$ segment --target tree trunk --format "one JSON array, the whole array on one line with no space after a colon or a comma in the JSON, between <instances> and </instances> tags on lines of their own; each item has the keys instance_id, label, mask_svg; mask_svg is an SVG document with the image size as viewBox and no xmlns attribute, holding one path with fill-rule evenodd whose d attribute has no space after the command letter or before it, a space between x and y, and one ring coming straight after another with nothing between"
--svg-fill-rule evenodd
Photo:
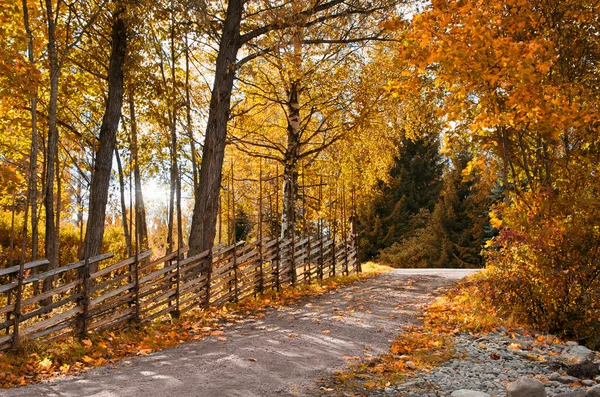
<instances>
[{"instance_id":1,"label":"tree trunk","mask_svg":"<svg viewBox=\"0 0 600 397\"><path fill-rule=\"evenodd\" d=\"M228 6L218 53L205 137L202 161L200 171L198 190L196 194L189 243L190 248L189 255L191 256L212 248L216 231L216 220L218 209L218 202L227 131L227 125L230 113L230 103L235 73L236 59L240 44L240 27L243 4L242 0L229 0Z\"/></svg>"},{"instance_id":2,"label":"tree trunk","mask_svg":"<svg viewBox=\"0 0 600 397\"><path fill-rule=\"evenodd\" d=\"M291 86L289 94L288 107L287 143L285 157L284 167L282 225L281 230L281 238L291 238L296 220L296 200L298 189L298 164L300 140L299 139L300 107L298 97L298 91L299 81L294 81Z\"/></svg>"},{"instance_id":3,"label":"tree trunk","mask_svg":"<svg viewBox=\"0 0 600 397\"><path fill-rule=\"evenodd\" d=\"M138 246L140 250L144 250L148 248L148 234L145 209L141 184L141 180L138 156L137 125L134 98L130 92L129 99L129 103L131 126L131 153L133 161L133 166L135 190L135 226L137 235L139 239Z\"/></svg>"},{"instance_id":4,"label":"tree trunk","mask_svg":"<svg viewBox=\"0 0 600 397\"><path fill-rule=\"evenodd\" d=\"M118 175L119 179L120 195L121 208L122 216L122 223L124 235L126 243L126 253L129 258L133 255L132 242L131 237L127 223L127 213L125 197L125 183L122 166L118 149L115 148L115 155L117 163Z\"/></svg>"},{"instance_id":5,"label":"tree trunk","mask_svg":"<svg viewBox=\"0 0 600 397\"><path fill-rule=\"evenodd\" d=\"M190 90L189 77L190 73L189 64L189 50L187 36L186 34L185 41L185 54L186 76L185 80L186 94L186 117L187 121L186 124L188 136L190 141L191 157L192 168L193 176L193 192L195 193L198 187L197 155L197 152L194 138L193 133L191 121L191 101Z\"/></svg>"},{"instance_id":6,"label":"tree trunk","mask_svg":"<svg viewBox=\"0 0 600 397\"><path fill-rule=\"evenodd\" d=\"M48 105L48 130L47 145L45 183L44 204L46 213L45 226L45 255L50 263L46 268L51 269L57 266L57 260L56 243L57 237L55 228L54 199L54 190L55 166L58 149L57 108L58 87L60 71L57 55L55 31L56 29L52 4L52 0L46 0L46 19L48 31L48 56L50 64L49 75L50 73L50 95ZM44 291L46 291L47 284L44 282Z\"/></svg>"},{"instance_id":7,"label":"tree trunk","mask_svg":"<svg viewBox=\"0 0 600 397\"><path fill-rule=\"evenodd\" d=\"M28 202L31 206L31 215L32 233L31 231L32 246L31 261L37 260L38 254L37 200L37 156L38 148L37 125L37 86L36 93L30 100L31 112L31 149L30 158L29 181L29 198ZM30 28L28 7L26 0L22 0L24 21L24 25L28 38L28 60L33 66L35 62L33 51L33 35Z\"/></svg>"},{"instance_id":8,"label":"tree trunk","mask_svg":"<svg viewBox=\"0 0 600 397\"><path fill-rule=\"evenodd\" d=\"M117 131L120 119L123 96L123 66L126 53L127 35L125 22L122 17L123 7L119 6L113 17L111 52L108 76L108 97L100 131L99 142L99 149L96 155L95 167L90 190L89 216L87 226L85 241L87 245L87 254L91 257L99 254L101 249L105 222L105 216L112 165L113 154L115 149ZM90 267L91 272L96 271L97 265Z\"/></svg>"}]
</instances>

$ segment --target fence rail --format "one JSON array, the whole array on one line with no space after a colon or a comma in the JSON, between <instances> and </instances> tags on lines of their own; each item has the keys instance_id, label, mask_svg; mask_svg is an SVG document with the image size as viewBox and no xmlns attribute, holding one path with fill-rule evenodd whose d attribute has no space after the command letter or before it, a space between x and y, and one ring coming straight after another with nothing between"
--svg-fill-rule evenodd
<instances>
[{"instance_id":1,"label":"fence rail","mask_svg":"<svg viewBox=\"0 0 600 397\"><path fill-rule=\"evenodd\" d=\"M248 243L241 242L228 246L221 245L195 256L187 256L187 247L152 260L152 251L143 251L130 258L102 267L102 262L112 258L113 254L104 254L46 271L33 273L50 262L44 259L0 270L0 316L4 316L4 321L0 323L0 350L6 350L28 340L38 339L53 340L75 335L83 337L93 332L115 328L131 323L142 324L167 315L176 316L195 307L217 306L271 289L279 290L289 285L309 283L314 280L361 271L357 256L356 236L352 235L345 239L335 239L323 237L305 237L298 240L265 239ZM53 279L53 289L36 295L34 287L49 278ZM90 274L90 264L98 264L98 270Z\"/></svg>"}]
</instances>

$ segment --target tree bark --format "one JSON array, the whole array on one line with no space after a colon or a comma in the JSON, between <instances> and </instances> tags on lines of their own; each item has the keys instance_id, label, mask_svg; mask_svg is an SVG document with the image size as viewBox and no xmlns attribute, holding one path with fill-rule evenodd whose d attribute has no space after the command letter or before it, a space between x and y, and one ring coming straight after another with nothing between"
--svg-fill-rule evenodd
<instances>
[{"instance_id":1,"label":"tree bark","mask_svg":"<svg viewBox=\"0 0 600 397\"><path fill-rule=\"evenodd\" d=\"M212 248L216 231L216 218L218 210L219 191L222 177L222 168L227 131L227 125L230 113L230 104L235 72L237 54L241 44L240 39L240 28L243 5L242 0L229 0L216 63L216 67L207 123L203 153L203 157L200 170L198 190L196 195L189 241L190 250L188 255L192 256Z\"/></svg>"},{"instance_id":2,"label":"tree bark","mask_svg":"<svg viewBox=\"0 0 600 397\"><path fill-rule=\"evenodd\" d=\"M298 189L298 164L300 144L299 136L300 108L298 97L298 89L300 82L294 81L291 85L289 94L288 107L288 113L287 140L285 157L284 161L283 188L283 203L282 218L281 237L285 239L292 237L296 219L296 200Z\"/></svg>"},{"instance_id":3,"label":"tree bark","mask_svg":"<svg viewBox=\"0 0 600 397\"><path fill-rule=\"evenodd\" d=\"M31 108L30 112L31 118L31 146L29 176L29 198L28 202L31 206L31 222L32 226L31 231L32 246L31 259L33 261L37 260L38 254L37 197L37 156L38 148L37 125L37 86L36 93L30 100L30 104ZM33 51L33 36L29 22L29 14L26 0L22 0L24 22L24 26L28 37L28 60L33 66L35 62Z\"/></svg>"},{"instance_id":4,"label":"tree bark","mask_svg":"<svg viewBox=\"0 0 600 397\"><path fill-rule=\"evenodd\" d=\"M133 161L133 166L135 190L135 226L139 240L138 245L140 250L144 250L148 248L148 233L145 209L142 190L138 154L137 126L134 97L130 92L129 99L129 105L131 125L131 153Z\"/></svg>"},{"instance_id":5,"label":"tree bark","mask_svg":"<svg viewBox=\"0 0 600 397\"><path fill-rule=\"evenodd\" d=\"M46 20L48 32L48 55L50 66L49 70L50 84L50 95L48 105L48 129L46 157L45 162L46 166L45 181L44 204L46 213L45 226L45 255L50 263L46 268L51 269L57 266L57 260L56 243L57 237L55 227L54 198L54 192L55 166L58 149L57 108L58 87L60 71L57 54L56 45L56 28L53 9L51 0L46 0ZM44 291L47 286L44 282Z\"/></svg>"},{"instance_id":6,"label":"tree bark","mask_svg":"<svg viewBox=\"0 0 600 397\"><path fill-rule=\"evenodd\" d=\"M121 5L115 13L113 17L111 52L108 75L108 97L105 112L101 126L99 140L99 149L96 155L95 167L91 185L90 196L89 213L85 241L88 247L87 254L91 257L99 254L101 249L105 222L105 216L112 165L113 154L115 149L117 131L121 116L123 96L123 67L126 53L127 35L125 22L122 16L123 8ZM96 271L97 265L90 267L91 272Z\"/></svg>"},{"instance_id":7,"label":"tree bark","mask_svg":"<svg viewBox=\"0 0 600 397\"><path fill-rule=\"evenodd\" d=\"M185 54L186 76L185 80L186 100L186 123L187 131L190 142L191 158L193 178L193 188L194 194L198 187L197 152L193 132L191 120L191 100L189 78L190 74L189 61L189 48L188 43L187 36L186 34L185 50Z\"/></svg>"},{"instance_id":8,"label":"tree bark","mask_svg":"<svg viewBox=\"0 0 600 397\"><path fill-rule=\"evenodd\" d=\"M132 241L131 237L127 223L127 213L125 195L125 183L122 166L118 149L115 147L115 158L116 156L118 174L120 191L120 198L122 217L122 223L124 235L126 243L126 253L128 257L133 256Z\"/></svg>"}]
</instances>

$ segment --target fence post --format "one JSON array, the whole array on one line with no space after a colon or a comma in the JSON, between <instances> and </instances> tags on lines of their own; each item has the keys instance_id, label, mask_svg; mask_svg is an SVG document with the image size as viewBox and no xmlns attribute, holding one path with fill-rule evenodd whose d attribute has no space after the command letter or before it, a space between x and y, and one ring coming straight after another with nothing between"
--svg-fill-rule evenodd
<instances>
[{"instance_id":1,"label":"fence post","mask_svg":"<svg viewBox=\"0 0 600 397\"><path fill-rule=\"evenodd\" d=\"M291 260L290 266L291 278L291 286L295 286L296 281L295 250L295 225L292 225L291 234L291 245L290 250L291 256L290 260Z\"/></svg>"},{"instance_id":2,"label":"fence post","mask_svg":"<svg viewBox=\"0 0 600 397\"><path fill-rule=\"evenodd\" d=\"M310 284L311 280L311 266L310 268L311 260L311 238L309 234L308 235L307 248L305 263L305 271L304 278L306 283Z\"/></svg>"},{"instance_id":3,"label":"fence post","mask_svg":"<svg viewBox=\"0 0 600 397\"><path fill-rule=\"evenodd\" d=\"M135 258L133 266L134 274L134 286L133 290L134 294L134 310L133 321L138 325L140 321L140 312L139 289L139 260L137 242L136 240L136 247Z\"/></svg>"},{"instance_id":4,"label":"fence post","mask_svg":"<svg viewBox=\"0 0 600 397\"><path fill-rule=\"evenodd\" d=\"M324 261L323 240L323 232L322 219L319 219L319 225L318 229L319 239L319 254L318 261L317 278L321 281L323 280L324 270Z\"/></svg>"},{"instance_id":5,"label":"fence post","mask_svg":"<svg viewBox=\"0 0 600 397\"><path fill-rule=\"evenodd\" d=\"M259 177L259 188L258 223L258 235L259 240L258 244L259 256L259 269L258 292L261 293L264 291L264 285L263 262L263 253L262 244L263 240L262 219L263 189L262 185L263 181L262 174L262 158L260 158Z\"/></svg>"},{"instance_id":6,"label":"fence post","mask_svg":"<svg viewBox=\"0 0 600 397\"><path fill-rule=\"evenodd\" d=\"M15 299L15 305L13 311L13 336L12 343L13 349L17 347L19 343L19 325L21 314L20 312L21 308L23 282L24 264L23 259L20 263L19 270L17 276L17 289ZM8 327L7 332L8 334Z\"/></svg>"},{"instance_id":7,"label":"fence post","mask_svg":"<svg viewBox=\"0 0 600 397\"><path fill-rule=\"evenodd\" d=\"M181 248L181 236L179 236L178 243L177 255L176 264L176 273L175 277L176 279L175 302L175 310L170 313L173 318L179 318L180 314L180 281L181 277L180 272Z\"/></svg>"},{"instance_id":8,"label":"fence post","mask_svg":"<svg viewBox=\"0 0 600 397\"><path fill-rule=\"evenodd\" d=\"M280 263L281 259L280 242L281 242L280 237L276 237L276 255L275 259L276 265L275 271L276 281L276 289L278 293L280 290Z\"/></svg>"},{"instance_id":9,"label":"fence post","mask_svg":"<svg viewBox=\"0 0 600 397\"><path fill-rule=\"evenodd\" d=\"M353 249L355 257L355 262L356 272L359 273L362 271L360 262L359 257L358 236L357 227L357 216L355 211L353 212L351 223L351 234Z\"/></svg>"},{"instance_id":10,"label":"fence post","mask_svg":"<svg viewBox=\"0 0 600 397\"><path fill-rule=\"evenodd\" d=\"M82 311L80 319L81 325L80 329L79 336L82 339L87 336L88 326L89 305L90 285L89 253L87 243L86 244L84 258L84 264L82 273L82 296L80 301L82 306Z\"/></svg>"}]
</instances>

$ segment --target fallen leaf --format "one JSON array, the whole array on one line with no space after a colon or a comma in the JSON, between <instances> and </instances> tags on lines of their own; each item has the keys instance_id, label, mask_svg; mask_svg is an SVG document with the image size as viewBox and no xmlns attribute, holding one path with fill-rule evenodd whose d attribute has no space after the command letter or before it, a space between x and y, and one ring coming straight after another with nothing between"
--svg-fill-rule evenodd
<instances>
[{"instance_id":1,"label":"fallen leaf","mask_svg":"<svg viewBox=\"0 0 600 397\"><path fill-rule=\"evenodd\" d=\"M490 356L491 359L494 360L499 360L501 358L498 354L494 353L491 353Z\"/></svg>"},{"instance_id":2,"label":"fallen leaf","mask_svg":"<svg viewBox=\"0 0 600 397\"><path fill-rule=\"evenodd\" d=\"M85 340L82 340L82 343L87 347L91 347L92 345L92 344L91 340L87 339L83 339Z\"/></svg>"},{"instance_id":3,"label":"fallen leaf","mask_svg":"<svg viewBox=\"0 0 600 397\"><path fill-rule=\"evenodd\" d=\"M258 360L255 358L248 358L248 361L256 362Z\"/></svg>"},{"instance_id":4,"label":"fallen leaf","mask_svg":"<svg viewBox=\"0 0 600 397\"><path fill-rule=\"evenodd\" d=\"M227 338L225 337L218 337L217 340L220 341L227 341Z\"/></svg>"},{"instance_id":5,"label":"fallen leaf","mask_svg":"<svg viewBox=\"0 0 600 397\"><path fill-rule=\"evenodd\" d=\"M332 332L329 330L323 330L322 333L325 334L329 334Z\"/></svg>"},{"instance_id":6,"label":"fallen leaf","mask_svg":"<svg viewBox=\"0 0 600 397\"><path fill-rule=\"evenodd\" d=\"M343 359L349 361L360 360L360 357L358 356L344 356Z\"/></svg>"},{"instance_id":7,"label":"fallen leaf","mask_svg":"<svg viewBox=\"0 0 600 397\"><path fill-rule=\"evenodd\" d=\"M223 335L224 333L224 331L220 331L220 330L218 331L214 331L209 334L212 336L216 336Z\"/></svg>"}]
</instances>

